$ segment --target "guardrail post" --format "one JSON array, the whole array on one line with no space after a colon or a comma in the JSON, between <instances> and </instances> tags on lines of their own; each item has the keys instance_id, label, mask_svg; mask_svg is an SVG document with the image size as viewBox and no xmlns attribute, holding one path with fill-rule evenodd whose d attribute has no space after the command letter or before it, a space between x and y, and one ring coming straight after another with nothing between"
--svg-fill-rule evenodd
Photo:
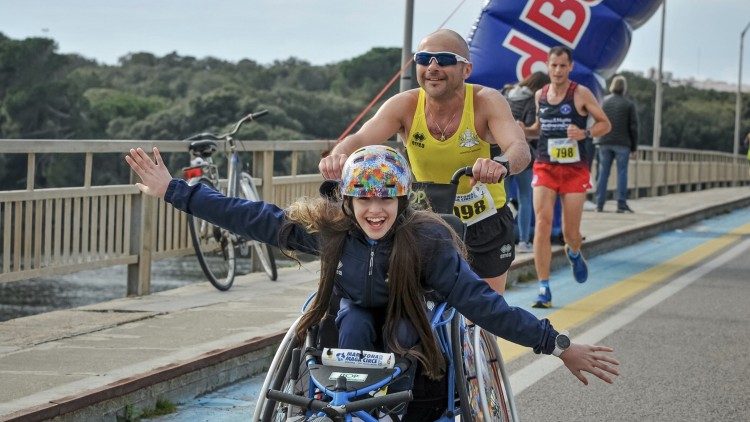
<instances>
[{"instance_id":1,"label":"guardrail post","mask_svg":"<svg viewBox=\"0 0 750 422\"><path fill-rule=\"evenodd\" d=\"M138 259L136 263L127 265L127 296L142 296L150 293L151 266L154 240L154 236L156 232L154 215L156 210L157 200L142 193L133 196L131 203L130 250L130 255L137 255Z\"/></svg>"},{"instance_id":2,"label":"guardrail post","mask_svg":"<svg viewBox=\"0 0 750 422\"><path fill-rule=\"evenodd\" d=\"M274 192L273 178L274 162L274 150L263 151L262 174L263 181L262 190L262 197L265 202L276 203Z\"/></svg>"},{"instance_id":3,"label":"guardrail post","mask_svg":"<svg viewBox=\"0 0 750 422\"><path fill-rule=\"evenodd\" d=\"M658 148L653 148L651 151L650 174L650 188L651 192L649 196L654 197L658 196L658 187L656 181L656 164L658 152Z\"/></svg>"}]
</instances>

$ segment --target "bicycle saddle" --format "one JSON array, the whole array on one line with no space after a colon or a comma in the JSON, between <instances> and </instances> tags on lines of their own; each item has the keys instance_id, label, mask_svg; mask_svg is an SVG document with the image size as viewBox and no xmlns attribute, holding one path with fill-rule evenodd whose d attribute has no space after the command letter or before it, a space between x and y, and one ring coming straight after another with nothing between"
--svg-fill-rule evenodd
<instances>
[{"instance_id":1,"label":"bicycle saddle","mask_svg":"<svg viewBox=\"0 0 750 422\"><path fill-rule=\"evenodd\" d=\"M213 140L198 140L190 143L189 148L190 152L194 152L204 158L206 158L210 156L218 150L218 144Z\"/></svg>"}]
</instances>

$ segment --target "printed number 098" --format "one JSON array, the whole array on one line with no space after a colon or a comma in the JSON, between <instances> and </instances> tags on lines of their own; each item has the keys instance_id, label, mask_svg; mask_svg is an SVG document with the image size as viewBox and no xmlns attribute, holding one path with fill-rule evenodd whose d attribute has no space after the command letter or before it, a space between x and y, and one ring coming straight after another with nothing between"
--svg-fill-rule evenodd
<instances>
[{"instance_id":1,"label":"printed number 098","mask_svg":"<svg viewBox=\"0 0 750 422\"><path fill-rule=\"evenodd\" d=\"M465 204L460 206L454 206L454 214L458 217L464 219L469 219L476 215L480 214L486 210L486 204L483 199L478 201L473 204Z\"/></svg>"}]
</instances>

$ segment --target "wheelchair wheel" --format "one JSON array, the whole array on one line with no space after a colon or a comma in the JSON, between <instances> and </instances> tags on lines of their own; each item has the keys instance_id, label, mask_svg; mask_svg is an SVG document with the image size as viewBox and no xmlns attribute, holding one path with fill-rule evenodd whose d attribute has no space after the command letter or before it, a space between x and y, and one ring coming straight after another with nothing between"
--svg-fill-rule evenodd
<instances>
[{"instance_id":1,"label":"wheelchair wheel","mask_svg":"<svg viewBox=\"0 0 750 422\"><path fill-rule=\"evenodd\" d=\"M503 379L499 362L501 358L496 337L477 327L473 331L473 348L479 396L479 403L485 420L509 422L513 421L509 404L506 386Z\"/></svg>"},{"instance_id":2,"label":"wheelchair wheel","mask_svg":"<svg viewBox=\"0 0 750 422\"><path fill-rule=\"evenodd\" d=\"M504 367L497 342L495 337L474 325L465 325L463 317L455 317L451 329L452 344L459 346L452 348L457 388L460 401L460 413L462 421L517 421L515 414L515 407L507 378L504 373Z\"/></svg>"},{"instance_id":3,"label":"wheelchair wheel","mask_svg":"<svg viewBox=\"0 0 750 422\"><path fill-rule=\"evenodd\" d=\"M270 368L267 378L268 384L264 383L261 393L262 399L260 399L255 409L262 409L259 419L254 416L254 420L265 422L280 422L285 421L294 422L307 420L304 409L288 404L265 398L265 393L270 389L307 397L309 385L309 371L304 361L299 343L293 335L296 324L290 330L292 336L285 346L279 348L277 354L280 358L274 368Z\"/></svg>"},{"instance_id":4,"label":"wheelchair wheel","mask_svg":"<svg viewBox=\"0 0 750 422\"><path fill-rule=\"evenodd\" d=\"M472 346L467 349L467 345L471 343L468 339L463 317L457 314L451 321L451 346L453 358L455 381L455 386L459 399L459 414L462 422L474 422L478 410L472 408L472 403L470 390L471 378L467 370L474 368L473 359Z\"/></svg>"},{"instance_id":5,"label":"wheelchair wheel","mask_svg":"<svg viewBox=\"0 0 750 422\"><path fill-rule=\"evenodd\" d=\"M286 350L293 347L295 331L301 317L298 317L288 330L281 342L272 360L261 388L259 396L252 419L253 422L259 421L267 399L264 392L268 391L269 388L274 379L275 375L279 370L281 363L284 359Z\"/></svg>"}]
</instances>

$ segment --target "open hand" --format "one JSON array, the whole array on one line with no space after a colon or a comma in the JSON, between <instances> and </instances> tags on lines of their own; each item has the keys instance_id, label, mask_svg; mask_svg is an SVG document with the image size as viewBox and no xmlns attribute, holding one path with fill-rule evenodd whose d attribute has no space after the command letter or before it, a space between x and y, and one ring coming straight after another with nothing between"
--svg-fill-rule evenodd
<instances>
[{"instance_id":1,"label":"open hand","mask_svg":"<svg viewBox=\"0 0 750 422\"><path fill-rule=\"evenodd\" d=\"M142 148L130 149L130 154L125 156L125 160L140 178L143 183L135 183L139 190L148 195L163 198L172 177L168 170L164 165L160 154L157 147L153 147L154 162Z\"/></svg>"},{"instance_id":2,"label":"open hand","mask_svg":"<svg viewBox=\"0 0 750 422\"><path fill-rule=\"evenodd\" d=\"M613 376L619 376L619 362L614 357L612 348L605 346L576 344L574 343L559 356L563 362L573 375L577 377L584 385L588 385L588 381L583 372L588 372L597 377L610 384L613 383Z\"/></svg>"}]
</instances>

